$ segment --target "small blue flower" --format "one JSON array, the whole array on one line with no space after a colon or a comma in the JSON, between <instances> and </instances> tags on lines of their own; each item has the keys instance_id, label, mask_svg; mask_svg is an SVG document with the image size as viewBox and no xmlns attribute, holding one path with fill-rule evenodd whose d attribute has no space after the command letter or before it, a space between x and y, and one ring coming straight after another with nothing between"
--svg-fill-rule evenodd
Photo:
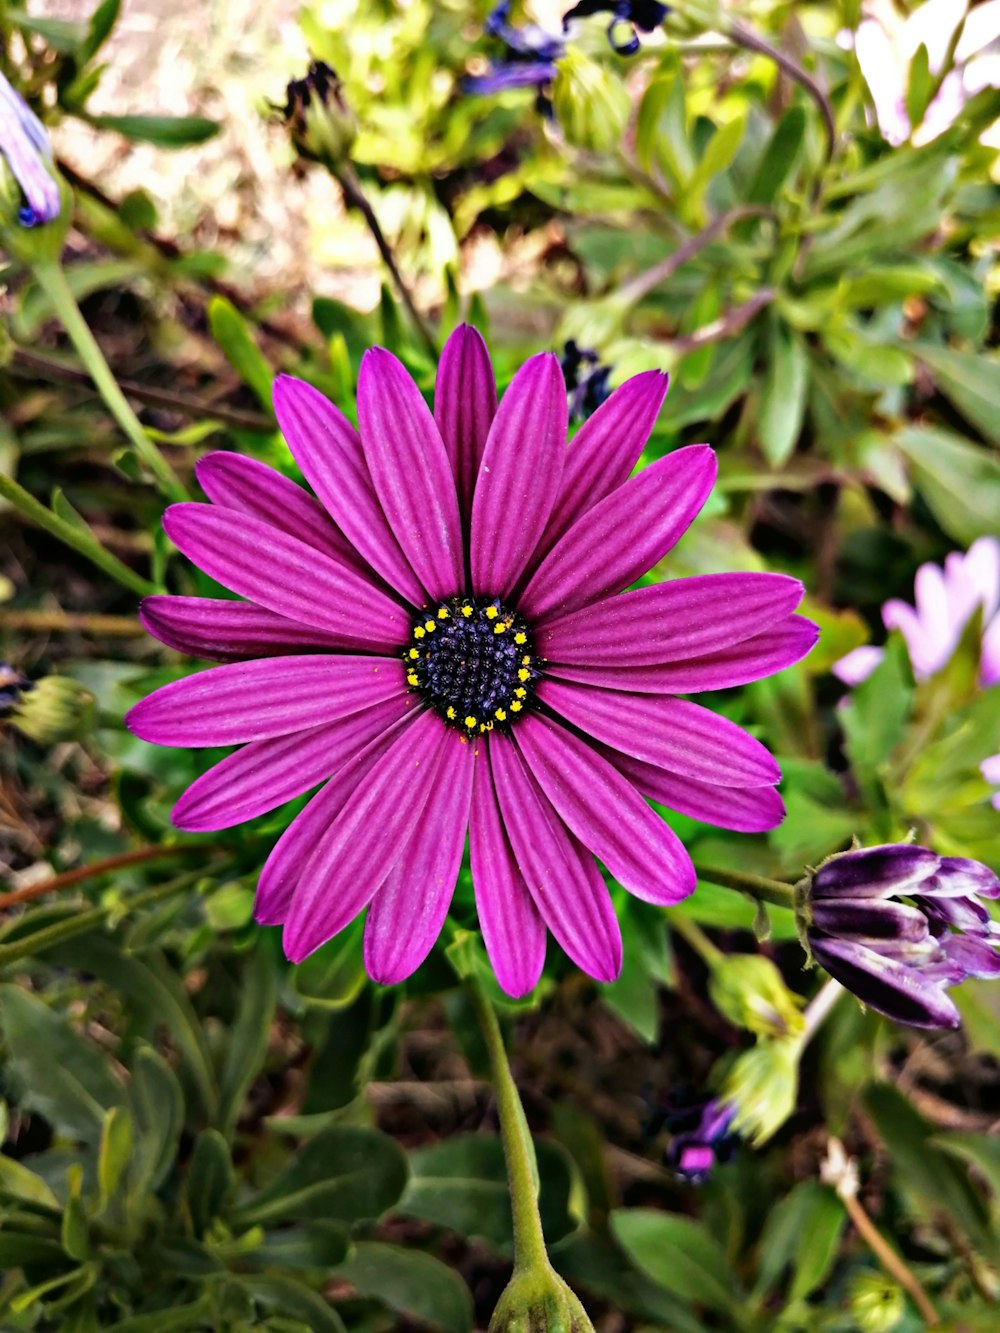
<instances>
[{"instance_id":1,"label":"small blue flower","mask_svg":"<svg viewBox=\"0 0 1000 1333\"><path fill-rule=\"evenodd\" d=\"M613 367L600 363L598 352L591 349L580 349L574 340L568 340L564 345L560 363L569 396L569 413L571 421L582 421L591 415L610 395L609 378Z\"/></svg>"},{"instance_id":2,"label":"small blue flower","mask_svg":"<svg viewBox=\"0 0 1000 1333\"><path fill-rule=\"evenodd\" d=\"M599 0L582 0L564 15L563 26L565 31L573 19L586 17L600 13L609 13L611 18L607 28L608 40L615 52L621 55L633 55L641 45L635 29L648 34L661 25L670 7L656 0L638 0L634 3L624 0L608 2ZM627 25L629 37L622 43L615 38L619 25Z\"/></svg>"},{"instance_id":3,"label":"small blue flower","mask_svg":"<svg viewBox=\"0 0 1000 1333\"><path fill-rule=\"evenodd\" d=\"M556 61L565 54L565 42L561 36L550 34L536 24L526 24L518 28L509 22L510 4L503 0L488 15L484 24L486 34L503 42L505 50L503 59L493 64L486 75L469 77L463 81L464 91L476 94L491 94L517 88L534 88L538 95L538 107L549 115L551 107L547 94L548 86L556 75Z\"/></svg>"},{"instance_id":4,"label":"small blue flower","mask_svg":"<svg viewBox=\"0 0 1000 1333\"><path fill-rule=\"evenodd\" d=\"M23 193L24 203L19 212L19 222L27 228L50 222L58 216L61 206L59 186L47 167L51 162L51 150L45 128L4 76L0 72L0 150Z\"/></svg>"},{"instance_id":5,"label":"small blue flower","mask_svg":"<svg viewBox=\"0 0 1000 1333\"><path fill-rule=\"evenodd\" d=\"M706 1102L668 1107L661 1118L672 1137L665 1155L666 1161L676 1175L692 1184L702 1184L708 1179L714 1167L731 1156L739 1137L730 1128L737 1109L731 1102L716 1099Z\"/></svg>"}]
</instances>

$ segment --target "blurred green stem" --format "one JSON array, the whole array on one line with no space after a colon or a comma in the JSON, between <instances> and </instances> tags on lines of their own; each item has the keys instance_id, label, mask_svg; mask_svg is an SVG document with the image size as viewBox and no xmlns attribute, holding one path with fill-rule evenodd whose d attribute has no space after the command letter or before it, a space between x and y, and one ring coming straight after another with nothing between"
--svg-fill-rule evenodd
<instances>
[{"instance_id":1,"label":"blurred green stem","mask_svg":"<svg viewBox=\"0 0 1000 1333\"><path fill-rule=\"evenodd\" d=\"M672 253L648 269L640 273L619 289L616 298L632 306L674 275L676 271L713 241L719 234L738 221L754 217L774 218L773 210L764 206L748 205L733 208L717 216L703 228L684 242Z\"/></svg>"},{"instance_id":2,"label":"blurred green stem","mask_svg":"<svg viewBox=\"0 0 1000 1333\"><path fill-rule=\"evenodd\" d=\"M681 936L711 970L724 959L723 952L714 944L700 927L680 910L675 910L668 913L671 929Z\"/></svg>"},{"instance_id":3,"label":"blurred green stem","mask_svg":"<svg viewBox=\"0 0 1000 1333\"><path fill-rule=\"evenodd\" d=\"M695 866L698 877L710 882L745 893L757 900L767 902L791 909L795 909L795 887L784 882L733 869L702 865Z\"/></svg>"},{"instance_id":4,"label":"blurred green stem","mask_svg":"<svg viewBox=\"0 0 1000 1333\"><path fill-rule=\"evenodd\" d=\"M0 498L9 501L27 518L88 559L121 585L143 597L156 591L155 586L130 568L104 548L93 533L66 521L45 506L14 480L0 473Z\"/></svg>"},{"instance_id":5,"label":"blurred green stem","mask_svg":"<svg viewBox=\"0 0 1000 1333\"><path fill-rule=\"evenodd\" d=\"M152 473L159 489L167 498L175 501L188 499L187 492L169 464L149 437L121 390L101 350L82 315L61 266L57 263L44 262L34 265L35 278L45 292L106 405L139 456Z\"/></svg>"}]
</instances>

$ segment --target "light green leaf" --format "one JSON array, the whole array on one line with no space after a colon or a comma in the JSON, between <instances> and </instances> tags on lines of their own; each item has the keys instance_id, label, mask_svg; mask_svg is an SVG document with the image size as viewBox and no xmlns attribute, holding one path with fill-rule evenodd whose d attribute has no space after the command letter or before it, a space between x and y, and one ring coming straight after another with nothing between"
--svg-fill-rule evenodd
<instances>
[{"instance_id":1,"label":"light green leaf","mask_svg":"<svg viewBox=\"0 0 1000 1333\"><path fill-rule=\"evenodd\" d=\"M801 336L776 317L771 317L765 341L765 367L758 413L757 430L761 450L768 461L775 467L782 467L793 453L803 424L809 379L809 363L805 344Z\"/></svg>"},{"instance_id":2,"label":"light green leaf","mask_svg":"<svg viewBox=\"0 0 1000 1333\"><path fill-rule=\"evenodd\" d=\"M58 1200L45 1180L37 1175L21 1162L0 1152L0 1199L8 1199L35 1204L54 1209L59 1209Z\"/></svg>"},{"instance_id":3,"label":"light green leaf","mask_svg":"<svg viewBox=\"0 0 1000 1333\"><path fill-rule=\"evenodd\" d=\"M402 1315L425 1322L444 1333L470 1333L473 1327L473 1303L468 1288L456 1272L429 1254L377 1242L359 1242L346 1262L333 1269L334 1275L351 1283L360 1295L376 1300Z\"/></svg>"},{"instance_id":4,"label":"light green leaf","mask_svg":"<svg viewBox=\"0 0 1000 1333\"><path fill-rule=\"evenodd\" d=\"M947 347L916 343L912 348L913 354L932 371L936 384L973 426L987 439L993 443L1000 443L1000 358L990 355L959 351Z\"/></svg>"},{"instance_id":5,"label":"light green leaf","mask_svg":"<svg viewBox=\"0 0 1000 1333\"><path fill-rule=\"evenodd\" d=\"M273 411L271 398L274 373L257 346L246 320L231 302L220 296L214 296L208 305L208 316L212 335L228 360L244 382L251 388L267 412Z\"/></svg>"},{"instance_id":6,"label":"light green leaf","mask_svg":"<svg viewBox=\"0 0 1000 1333\"><path fill-rule=\"evenodd\" d=\"M949 432L929 427L908 426L896 433L894 441L911 462L914 482L942 527L953 539L965 546L970 545L977 537L996 534L1000 512L1000 458L985 449Z\"/></svg>"},{"instance_id":7,"label":"light green leaf","mask_svg":"<svg viewBox=\"0 0 1000 1333\"><path fill-rule=\"evenodd\" d=\"M719 1245L701 1224L691 1219L649 1209L617 1209L610 1216L612 1234L636 1264L666 1290L719 1311L732 1311L736 1298L730 1265Z\"/></svg>"},{"instance_id":8,"label":"light green leaf","mask_svg":"<svg viewBox=\"0 0 1000 1333\"><path fill-rule=\"evenodd\" d=\"M217 134L221 128L219 123L201 116L180 116L176 117L133 114L118 115L106 114L87 117L88 121L98 129L113 130L134 141L148 142L162 148L180 148L203 143Z\"/></svg>"}]
</instances>

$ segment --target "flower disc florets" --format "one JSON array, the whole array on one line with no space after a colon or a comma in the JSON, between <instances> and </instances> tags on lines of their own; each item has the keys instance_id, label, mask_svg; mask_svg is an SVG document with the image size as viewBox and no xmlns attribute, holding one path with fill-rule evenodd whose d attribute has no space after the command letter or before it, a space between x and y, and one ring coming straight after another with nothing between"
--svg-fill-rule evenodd
<instances>
[{"instance_id":1,"label":"flower disc florets","mask_svg":"<svg viewBox=\"0 0 1000 1333\"><path fill-rule=\"evenodd\" d=\"M521 619L496 599L459 597L442 603L436 608L421 614L414 622L411 643L404 656L409 687L419 690L447 722L469 735L513 723L524 712L540 672L529 629Z\"/></svg>"}]
</instances>

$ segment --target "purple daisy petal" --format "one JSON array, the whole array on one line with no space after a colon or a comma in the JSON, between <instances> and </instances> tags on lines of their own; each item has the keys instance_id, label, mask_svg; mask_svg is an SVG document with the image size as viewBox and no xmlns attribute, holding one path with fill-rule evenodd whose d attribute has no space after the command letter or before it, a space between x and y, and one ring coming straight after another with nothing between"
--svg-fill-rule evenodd
<instances>
[{"instance_id":1,"label":"purple daisy petal","mask_svg":"<svg viewBox=\"0 0 1000 1333\"><path fill-rule=\"evenodd\" d=\"M643 900L659 905L674 905L694 891L696 880L691 860L676 835L617 769L586 743L553 722L531 714L518 724L515 741L528 767L561 819L628 891Z\"/></svg>"},{"instance_id":2,"label":"purple daisy petal","mask_svg":"<svg viewBox=\"0 0 1000 1333\"><path fill-rule=\"evenodd\" d=\"M498 801L514 854L529 890L546 925L570 959L596 980L613 981L620 973L622 957L621 934L608 890L591 855L569 832L524 765L512 740L494 731L489 740L490 759Z\"/></svg>"},{"instance_id":3,"label":"purple daisy petal","mask_svg":"<svg viewBox=\"0 0 1000 1333\"><path fill-rule=\"evenodd\" d=\"M283 435L297 463L329 515L374 571L414 606L422 606L427 596L401 549L380 506L367 465L360 436L344 415L310 384L283 374L276 379L273 391L274 409Z\"/></svg>"},{"instance_id":4,"label":"purple daisy petal","mask_svg":"<svg viewBox=\"0 0 1000 1333\"><path fill-rule=\"evenodd\" d=\"M1000 976L1000 957L995 948L983 940L955 935L951 935L940 942L948 960L960 966L966 976L984 979L991 979Z\"/></svg>"},{"instance_id":5,"label":"purple daisy petal","mask_svg":"<svg viewBox=\"0 0 1000 1333\"><path fill-rule=\"evenodd\" d=\"M824 898L836 900L845 897L877 898L913 892L939 868L940 858L929 849L909 844L886 844L851 851L833 856L819 867L812 881L811 896L814 901Z\"/></svg>"},{"instance_id":6,"label":"purple daisy petal","mask_svg":"<svg viewBox=\"0 0 1000 1333\"><path fill-rule=\"evenodd\" d=\"M251 515L328 554L368 576L367 567L356 549L336 526L319 502L294 482L274 469L254 459L232 452L219 451L205 455L196 463L196 474L203 491L217 505Z\"/></svg>"},{"instance_id":7,"label":"purple daisy petal","mask_svg":"<svg viewBox=\"0 0 1000 1333\"><path fill-rule=\"evenodd\" d=\"M211 505L184 503L172 505L164 514L163 526L171 540L195 564L229 590L302 623L342 636L342 641L375 650L393 650L405 643L410 631L409 617L398 603L341 562L255 517Z\"/></svg>"},{"instance_id":8,"label":"purple daisy petal","mask_svg":"<svg viewBox=\"0 0 1000 1333\"><path fill-rule=\"evenodd\" d=\"M332 825L348 799L396 739L414 720L412 713L387 729L373 740L329 780L296 817L278 840L268 857L259 876L254 908L255 919L261 925L275 925L284 923L295 890L309 861L322 837Z\"/></svg>"},{"instance_id":9,"label":"purple daisy petal","mask_svg":"<svg viewBox=\"0 0 1000 1333\"><path fill-rule=\"evenodd\" d=\"M667 664L697 658L730 648L757 635L792 614L804 592L801 582L778 573L734 573L690 577L625 592L536 626L535 645L542 658L554 663L591 666L629 667Z\"/></svg>"},{"instance_id":10,"label":"purple daisy petal","mask_svg":"<svg viewBox=\"0 0 1000 1333\"><path fill-rule=\"evenodd\" d=\"M572 525L602 499L627 481L640 457L660 410L668 388L669 377L660 371L648 371L632 377L613 392L582 425L567 449L561 486L546 529L529 565L532 570Z\"/></svg>"},{"instance_id":11,"label":"purple daisy petal","mask_svg":"<svg viewBox=\"0 0 1000 1333\"><path fill-rule=\"evenodd\" d=\"M125 717L125 726L143 740L166 746L208 747L240 744L301 731L341 718L395 696L404 696L406 689L402 663L396 659L366 656L320 655L267 658L213 667L161 687L134 706Z\"/></svg>"},{"instance_id":12,"label":"purple daisy petal","mask_svg":"<svg viewBox=\"0 0 1000 1333\"><path fill-rule=\"evenodd\" d=\"M603 666L572 666L561 663L546 663L546 671L559 679L597 687L653 694L686 694L732 687L761 679L785 669L803 659L814 647L819 635L818 626L796 614L765 633L742 641L718 652L678 662L617 669L610 664Z\"/></svg>"},{"instance_id":13,"label":"purple daisy petal","mask_svg":"<svg viewBox=\"0 0 1000 1333\"><path fill-rule=\"evenodd\" d=\"M973 894L990 899L1000 898L1000 878L987 866L968 858L942 857L936 873L920 885L921 895L932 895L936 897L963 897Z\"/></svg>"},{"instance_id":14,"label":"purple daisy petal","mask_svg":"<svg viewBox=\"0 0 1000 1333\"><path fill-rule=\"evenodd\" d=\"M988 935L992 933L993 923L989 912L984 904L971 897L926 897L926 881L914 897L915 904L931 920L974 935Z\"/></svg>"},{"instance_id":15,"label":"purple daisy petal","mask_svg":"<svg viewBox=\"0 0 1000 1333\"><path fill-rule=\"evenodd\" d=\"M762 832L777 827L784 817L785 808L781 797L773 786L734 787L696 781L688 776L680 776L616 750L600 746L599 750L646 797L690 817L715 826L750 833Z\"/></svg>"},{"instance_id":16,"label":"purple daisy petal","mask_svg":"<svg viewBox=\"0 0 1000 1333\"><path fill-rule=\"evenodd\" d=\"M841 901L819 901L812 904L812 923L815 928L842 938L850 937L858 942L867 943L882 940L921 943L929 938L927 919L918 908L890 900L876 898L870 899L851 898Z\"/></svg>"},{"instance_id":17,"label":"purple daisy petal","mask_svg":"<svg viewBox=\"0 0 1000 1333\"><path fill-rule=\"evenodd\" d=\"M443 348L437 372L434 397L434 413L455 477L460 511L466 535L470 529L473 495L477 476L491 425L497 410L497 392L492 365L487 347L478 331L470 325L461 325L453 331Z\"/></svg>"},{"instance_id":18,"label":"purple daisy petal","mask_svg":"<svg viewBox=\"0 0 1000 1333\"><path fill-rule=\"evenodd\" d=\"M669 696L631 694L545 679L538 685L538 698L578 728L607 745L673 773L722 786L772 786L780 780L780 768L766 748L733 722L699 705Z\"/></svg>"},{"instance_id":19,"label":"purple daisy petal","mask_svg":"<svg viewBox=\"0 0 1000 1333\"><path fill-rule=\"evenodd\" d=\"M369 905L364 934L364 958L369 977L383 985L393 984L408 978L426 958L439 935L452 898L461 865L472 796L477 749L454 731L447 732L444 744L447 781L439 782L432 790L418 826L402 854Z\"/></svg>"},{"instance_id":20,"label":"purple daisy petal","mask_svg":"<svg viewBox=\"0 0 1000 1333\"><path fill-rule=\"evenodd\" d=\"M437 425L415 382L400 361L385 349L375 348L366 351L360 366L357 404L365 456L383 512L412 569L432 599L444 599L461 591L465 579L462 533L454 475Z\"/></svg>"},{"instance_id":21,"label":"purple daisy petal","mask_svg":"<svg viewBox=\"0 0 1000 1333\"><path fill-rule=\"evenodd\" d=\"M818 963L831 975L867 1005L897 1022L925 1028L957 1028L961 1021L959 1011L943 989L944 984L961 979L961 968L946 966L940 979L930 978L927 967L914 967L882 955L860 944L818 937L810 940L812 951Z\"/></svg>"},{"instance_id":22,"label":"purple daisy petal","mask_svg":"<svg viewBox=\"0 0 1000 1333\"><path fill-rule=\"evenodd\" d=\"M450 766L443 763L461 739L431 710L421 714L399 734L369 772L363 784L357 785L306 865L293 896L285 923L283 945L289 960L299 962L339 932L367 905L389 874L420 821L436 784L451 781Z\"/></svg>"},{"instance_id":23,"label":"purple daisy petal","mask_svg":"<svg viewBox=\"0 0 1000 1333\"><path fill-rule=\"evenodd\" d=\"M153 595L140 602L139 619L149 633L171 648L195 657L228 660L319 649L348 647L352 644L343 635L325 632L287 618L251 602L167 595Z\"/></svg>"},{"instance_id":24,"label":"purple daisy petal","mask_svg":"<svg viewBox=\"0 0 1000 1333\"><path fill-rule=\"evenodd\" d=\"M472 511L470 548L472 586L474 593L502 597L510 591L524 567L548 520L563 470L568 420L566 388L558 359L550 352L530 358L518 371L504 395L491 427L476 480Z\"/></svg>"},{"instance_id":25,"label":"purple daisy petal","mask_svg":"<svg viewBox=\"0 0 1000 1333\"><path fill-rule=\"evenodd\" d=\"M251 742L210 769L187 788L174 807L171 820L175 827L191 831L215 831L243 823L279 806L329 778L365 746L414 707L410 697L401 694L336 721L286 735Z\"/></svg>"},{"instance_id":26,"label":"purple daisy petal","mask_svg":"<svg viewBox=\"0 0 1000 1333\"><path fill-rule=\"evenodd\" d=\"M541 974L546 952L546 933L545 924L528 890L511 848L497 800L491 769L490 748L491 738L487 735L479 743L470 820L470 862L479 922L488 956L499 984L507 994L518 999L532 990Z\"/></svg>"},{"instance_id":27,"label":"purple daisy petal","mask_svg":"<svg viewBox=\"0 0 1000 1333\"><path fill-rule=\"evenodd\" d=\"M519 601L520 613L532 619L562 615L624 589L664 557L688 528L709 495L717 472L714 452L706 445L693 445L658 460L593 507L569 528L533 573Z\"/></svg>"}]
</instances>

